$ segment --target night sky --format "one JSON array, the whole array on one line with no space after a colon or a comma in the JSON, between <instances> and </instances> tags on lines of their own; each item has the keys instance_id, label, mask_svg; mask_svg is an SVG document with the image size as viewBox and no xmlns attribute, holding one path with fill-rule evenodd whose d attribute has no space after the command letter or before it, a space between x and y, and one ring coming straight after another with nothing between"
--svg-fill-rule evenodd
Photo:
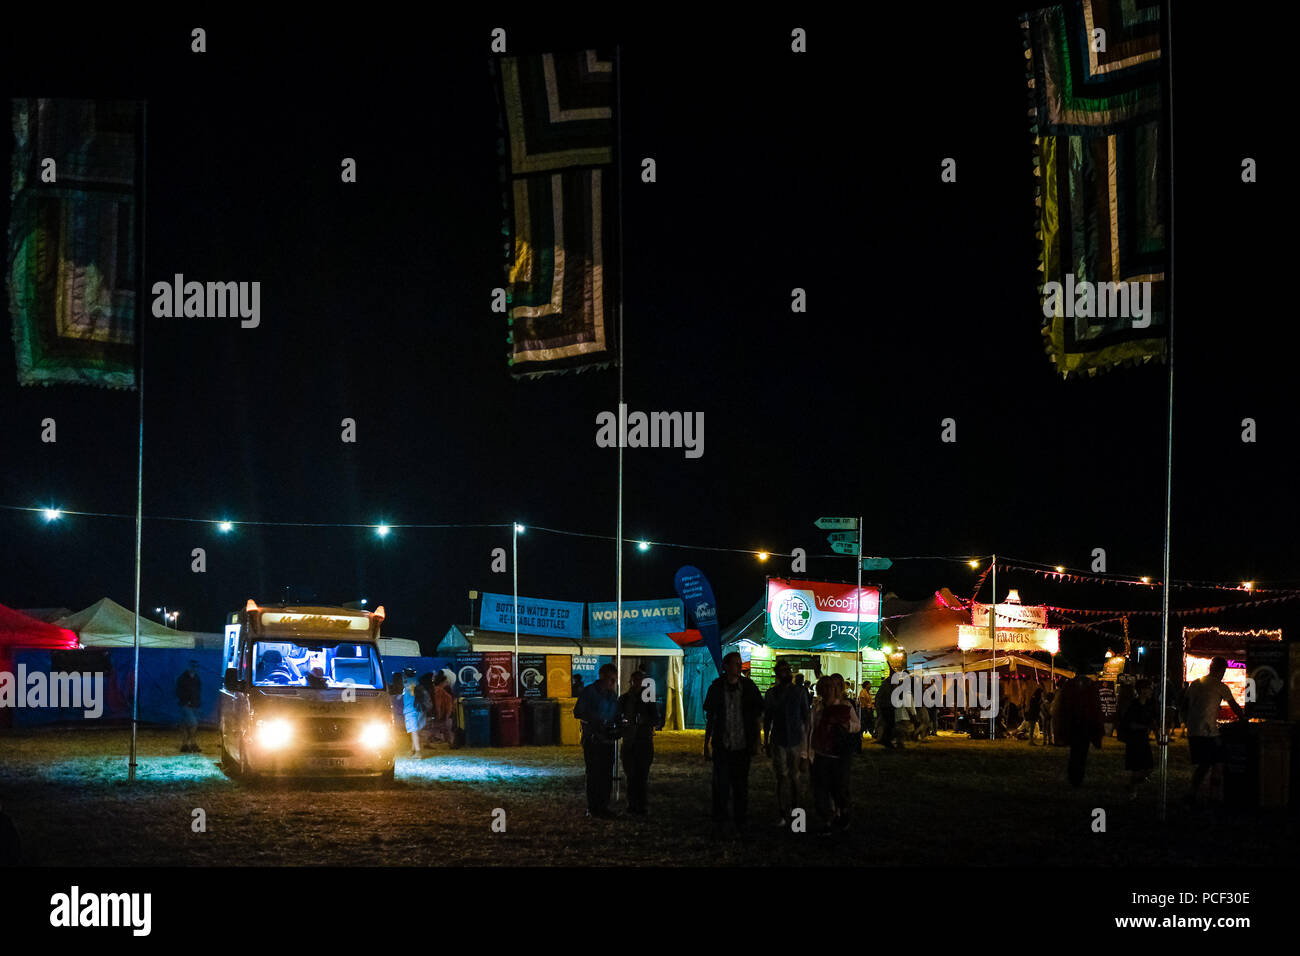
<instances>
[{"instance_id":1,"label":"night sky","mask_svg":"<svg viewBox=\"0 0 1300 956\"><path fill-rule=\"evenodd\" d=\"M722 548L828 552L817 516L866 514L867 553L901 557L996 553L1087 569L1093 547L1106 547L1111 572L1160 575L1167 377L1163 365L1063 383L1042 349L1035 269L1033 181L1017 5L982 3L941 15L873 8L869 23L750 16L728 23L645 13L643 21L537 28L506 15L426 29L407 22L296 24L173 19L140 26L48 22L0 39L5 95L136 96L148 99L147 280L261 281L262 325L247 331L234 319L145 319L145 514L286 522L511 523L614 535L617 452L595 446L596 414L617 408L615 370L515 382L507 371L504 317L489 311L491 289L502 284L495 103L487 70L489 29L505 26L512 52L624 45L626 397L630 410L704 412L705 455L689 461L678 448L626 451L626 537ZM1293 340L1278 222L1293 199L1270 124L1270 31L1182 4L1175 25L1176 343L1174 577L1295 583ZM510 575L490 573L491 549L511 546L508 529L397 530L383 541L366 529L241 528L225 537L209 525L150 519L144 526L143 607L179 607L182 627L211 631L249 597L385 603L388 634L433 642L468 613L467 590L510 591ZM0 343L0 505L134 513L137 395L86 388L18 388L11 343ZM132 604L134 521L74 516L48 526L35 513L0 510L0 603L80 608L104 596ZM788 561L701 550L627 549L625 598L670 597L674 570L693 562L712 579L724 625L761 597L765 574L788 574ZM520 540L520 593L574 601L614 600L614 543L528 531ZM960 562L902 561L873 579L909 598L946 586L969 597L977 575ZM1062 587L1020 576L1022 598L1071 606L1158 608L1156 591ZM851 559L816 557L808 576L852 580ZM809 30L809 54L789 53L791 26ZM209 53L190 54L189 30L207 27ZM1260 183L1240 183L1242 157L1259 160ZM341 158L357 158L358 184L340 183ZM808 314L790 314L791 288L807 289ZM940 419L957 418L958 443L940 443ZM639 182L642 156L657 159L658 183ZM958 159L958 182L940 183L942 158ZM40 442L42 418L57 419L58 444ZM357 419L359 442L340 442L342 418ZM189 571L193 547L207 548L207 573ZM1240 441L1242 418L1258 421L1258 443ZM1185 605L1224 603L1219 595L1196 594Z\"/></svg>"}]
</instances>

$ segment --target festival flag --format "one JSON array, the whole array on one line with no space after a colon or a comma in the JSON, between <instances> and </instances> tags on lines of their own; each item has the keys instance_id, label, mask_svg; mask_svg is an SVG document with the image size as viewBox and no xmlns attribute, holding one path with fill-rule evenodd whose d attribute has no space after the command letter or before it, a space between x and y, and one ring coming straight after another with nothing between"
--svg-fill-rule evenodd
<instances>
[{"instance_id":1,"label":"festival flag","mask_svg":"<svg viewBox=\"0 0 1300 956\"><path fill-rule=\"evenodd\" d=\"M1167 341L1166 278L1168 255L1167 210L1168 128L1164 113L1165 66L1161 58L1161 8L1159 0L1075 0L1022 15L1034 150L1039 258L1046 352L1064 376L1164 359ZM1126 293L1134 297L1124 309Z\"/></svg>"},{"instance_id":2,"label":"festival flag","mask_svg":"<svg viewBox=\"0 0 1300 956\"><path fill-rule=\"evenodd\" d=\"M616 233L617 186L613 172L615 78L613 60L590 50L578 53L507 57L493 61L502 122L501 154L505 220L509 364L516 378L609 366L616 358L616 291L606 268Z\"/></svg>"},{"instance_id":3,"label":"festival flag","mask_svg":"<svg viewBox=\"0 0 1300 956\"><path fill-rule=\"evenodd\" d=\"M118 388L135 388L137 265L137 161L141 131L140 104L126 101L25 98L13 100L13 189L8 251L9 302L19 384L82 384Z\"/></svg>"}]
</instances>

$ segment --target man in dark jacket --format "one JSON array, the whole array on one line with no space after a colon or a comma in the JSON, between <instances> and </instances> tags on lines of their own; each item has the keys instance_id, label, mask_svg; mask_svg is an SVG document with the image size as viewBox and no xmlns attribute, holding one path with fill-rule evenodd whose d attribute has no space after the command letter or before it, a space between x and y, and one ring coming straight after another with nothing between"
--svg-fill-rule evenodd
<instances>
[{"instance_id":1,"label":"man in dark jacket","mask_svg":"<svg viewBox=\"0 0 1300 956\"><path fill-rule=\"evenodd\" d=\"M742 675L742 659L737 651L723 657L723 675L710 684L703 707L707 716L704 749L705 758L713 760L712 795L715 835L720 835L726 817L728 802L732 804L733 815L738 834L744 834L747 824L748 798L748 775L752 757L758 753L764 700L753 681Z\"/></svg>"},{"instance_id":2,"label":"man in dark jacket","mask_svg":"<svg viewBox=\"0 0 1300 956\"><path fill-rule=\"evenodd\" d=\"M628 691L619 698L619 711L626 726L622 752L623 766L628 779L628 812L635 815L647 815L648 777L654 757L653 737L656 730L662 729L663 723L659 715L654 684L646 679L645 673L637 669L631 676Z\"/></svg>"},{"instance_id":3,"label":"man in dark jacket","mask_svg":"<svg viewBox=\"0 0 1300 956\"><path fill-rule=\"evenodd\" d=\"M613 818L614 814L609 810L615 754L616 724L618 713L617 670L613 664L605 664L600 668L598 681L584 688L575 705L573 714L582 724L582 744L586 766L587 816L603 819Z\"/></svg>"},{"instance_id":4,"label":"man in dark jacket","mask_svg":"<svg viewBox=\"0 0 1300 956\"><path fill-rule=\"evenodd\" d=\"M184 731L184 739L180 748L181 752L188 753L199 752L200 748L197 739L198 714L201 704L201 683L198 674L198 661L191 660L186 671L181 674L176 683L175 692L180 710L182 727Z\"/></svg>"}]
</instances>

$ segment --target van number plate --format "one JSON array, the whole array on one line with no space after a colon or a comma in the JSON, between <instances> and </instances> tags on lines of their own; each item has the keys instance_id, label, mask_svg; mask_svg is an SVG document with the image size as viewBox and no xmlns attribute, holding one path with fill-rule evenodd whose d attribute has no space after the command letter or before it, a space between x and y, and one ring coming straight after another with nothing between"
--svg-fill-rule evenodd
<instances>
[{"instance_id":1,"label":"van number plate","mask_svg":"<svg viewBox=\"0 0 1300 956\"><path fill-rule=\"evenodd\" d=\"M347 758L339 757L331 758L314 758L311 762L313 766L325 768L345 768L347 765Z\"/></svg>"}]
</instances>

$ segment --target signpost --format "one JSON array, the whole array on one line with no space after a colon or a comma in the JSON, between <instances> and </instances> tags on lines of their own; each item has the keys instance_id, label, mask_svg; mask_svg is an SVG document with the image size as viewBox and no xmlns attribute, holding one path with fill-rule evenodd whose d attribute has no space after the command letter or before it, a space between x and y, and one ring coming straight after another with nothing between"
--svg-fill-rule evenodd
<instances>
[{"instance_id":1,"label":"signpost","mask_svg":"<svg viewBox=\"0 0 1300 956\"><path fill-rule=\"evenodd\" d=\"M823 530L858 530L860 526L860 519L849 517L821 517L815 523L816 527Z\"/></svg>"},{"instance_id":2,"label":"signpost","mask_svg":"<svg viewBox=\"0 0 1300 956\"><path fill-rule=\"evenodd\" d=\"M819 529L837 531L827 536L834 553L856 556L861 555L864 516L856 517L821 517L815 523ZM857 652L855 658L855 686L860 693L861 677L861 616L862 572L865 561L854 561L857 566L857 590L855 594L856 620L855 638L857 645ZM856 530L856 543L853 534Z\"/></svg>"},{"instance_id":3,"label":"signpost","mask_svg":"<svg viewBox=\"0 0 1300 956\"><path fill-rule=\"evenodd\" d=\"M863 557L861 561L861 569L866 570L886 570L892 567L892 562L889 558L875 557Z\"/></svg>"}]
</instances>

